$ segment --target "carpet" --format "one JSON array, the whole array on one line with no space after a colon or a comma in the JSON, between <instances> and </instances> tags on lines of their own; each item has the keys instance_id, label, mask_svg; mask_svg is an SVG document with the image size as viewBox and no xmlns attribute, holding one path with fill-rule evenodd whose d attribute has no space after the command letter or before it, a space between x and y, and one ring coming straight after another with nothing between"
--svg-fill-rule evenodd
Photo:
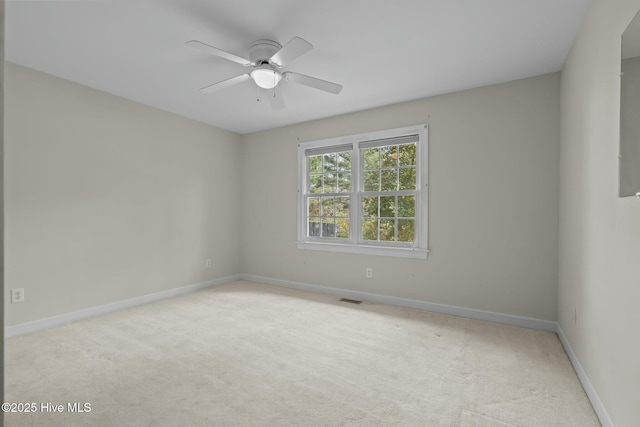
<instances>
[{"instance_id":1,"label":"carpet","mask_svg":"<svg viewBox=\"0 0 640 427\"><path fill-rule=\"evenodd\" d=\"M357 305L339 301L338 297L244 281L240 281L6 340L5 400L36 405L34 413L6 413L4 426L459 426L599 426L598 420L556 334L369 302Z\"/></svg>"}]
</instances>

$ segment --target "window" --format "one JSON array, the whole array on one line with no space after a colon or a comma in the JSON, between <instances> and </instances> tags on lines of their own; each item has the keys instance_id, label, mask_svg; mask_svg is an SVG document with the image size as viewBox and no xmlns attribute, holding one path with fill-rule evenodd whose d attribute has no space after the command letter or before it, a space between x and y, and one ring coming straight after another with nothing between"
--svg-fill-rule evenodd
<instances>
[{"instance_id":1,"label":"window","mask_svg":"<svg viewBox=\"0 0 640 427\"><path fill-rule=\"evenodd\" d=\"M298 198L298 248L309 249L417 258L427 258L427 125L411 127L303 143L298 146L299 177Z\"/></svg>"}]
</instances>

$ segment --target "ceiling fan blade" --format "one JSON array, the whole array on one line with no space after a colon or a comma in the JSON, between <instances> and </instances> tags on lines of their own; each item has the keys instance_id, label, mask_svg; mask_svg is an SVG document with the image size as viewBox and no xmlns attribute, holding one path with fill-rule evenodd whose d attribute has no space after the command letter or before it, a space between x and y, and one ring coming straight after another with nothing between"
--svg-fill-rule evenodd
<instances>
[{"instance_id":1,"label":"ceiling fan blade","mask_svg":"<svg viewBox=\"0 0 640 427\"><path fill-rule=\"evenodd\" d=\"M282 95L274 90L272 94L271 93L269 97L272 109L275 110L280 110L285 108L285 103L283 99Z\"/></svg>"},{"instance_id":2,"label":"ceiling fan blade","mask_svg":"<svg viewBox=\"0 0 640 427\"><path fill-rule=\"evenodd\" d=\"M292 72L283 72L283 77L290 81L311 87L334 94L339 94L342 89L342 85L312 77Z\"/></svg>"},{"instance_id":3,"label":"ceiling fan blade","mask_svg":"<svg viewBox=\"0 0 640 427\"><path fill-rule=\"evenodd\" d=\"M243 74L214 84L201 88L200 91L201 93L208 94L228 87L245 81L250 79L250 74Z\"/></svg>"},{"instance_id":4,"label":"ceiling fan blade","mask_svg":"<svg viewBox=\"0 0 640 427\"><path fill-rule=\"evenodd\" d=\"M277 66L281 67L287 64L301 56L313 48L313 47L310 43L299 37L294 37L284 46L270 58L270 61Z\"/></svg>"},{"instance_id":5,"label":"ceiling fan blade","mask_svg":"<svg viewBox=\"0 0 640 427\"><path fill-rule=\"evenodd\" d=\"M203 51L214 55L242 65L247 66L255 65L249 60L236 55L217 48L201 42L196 40L192 40L185 43L189 47Z\"/></svg>"}]
</instances>

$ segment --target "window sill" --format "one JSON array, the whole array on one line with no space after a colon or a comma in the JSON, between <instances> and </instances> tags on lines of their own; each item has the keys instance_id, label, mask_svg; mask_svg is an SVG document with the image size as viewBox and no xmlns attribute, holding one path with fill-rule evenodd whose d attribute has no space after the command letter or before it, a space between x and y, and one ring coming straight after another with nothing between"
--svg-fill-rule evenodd
<instances>
[{"instance_id":1,"label":"window sill","mask_svg":"<svg viewBox=\"0 0 640 427\"><path fill-rule=\"evenodd\" d=\"M356 254L373 255L404 258L427 259L428 249L405 248L346 244L337 243L311 242L297 242L298 249L312 250Z\"/></svg>"}]
</instances>

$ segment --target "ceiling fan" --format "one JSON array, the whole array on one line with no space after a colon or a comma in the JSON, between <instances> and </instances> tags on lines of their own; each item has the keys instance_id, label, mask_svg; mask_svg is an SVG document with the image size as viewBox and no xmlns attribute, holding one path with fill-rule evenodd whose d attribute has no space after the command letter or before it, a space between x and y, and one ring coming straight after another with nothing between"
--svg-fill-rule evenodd
<instances>
[{"instance_id":1,"label":"ceiling fan","mask_svg":"<svg viewBox=\"0 0 640 427\"><path fill-rule=\"evenodd\" d=\"M200 92L208 94L251 79L262 89L274 89L282 79L307 86L334 94L339 94L342 89L342 85L313 77L289 71L281 72L281 68L304 54L313 48L311 44L299 37L295 37L283 46L274 41L264 39L253 42L250 46L247 59L196 40L186 42L187 46L203 51L247 67L252 67L252 71L201 88ZM272 107L277 110L285 107L281 96L276 97L274 90L274 95L271 99Z\"/></svg>"}]
</instances>

